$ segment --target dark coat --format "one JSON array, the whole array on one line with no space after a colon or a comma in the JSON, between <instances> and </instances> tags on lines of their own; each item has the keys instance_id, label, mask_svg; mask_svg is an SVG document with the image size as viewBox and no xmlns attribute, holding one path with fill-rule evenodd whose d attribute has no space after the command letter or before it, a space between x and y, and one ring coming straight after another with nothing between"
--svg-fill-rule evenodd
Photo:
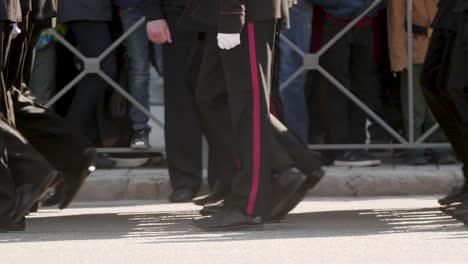
<instances>
[{"instance_id":1,"label":"dark coat","mask_svg":"<svg viewBox=\"0 0 468 264\"><path fill-rule=\"evenodd\" d=\"M281 18L284 25L289 25L289 7L296 1L292 0L261 0L255 1L233 0L196 0L145 0L143 7L146 17L150 20L164 19L168 20L170 25L185 29L204 31L215 31L225 33L239 33L242 29L244 22L262 21Z\"/></svg>"},{"instance_id":2,"label":"dark coat","mask_svg":"<svg viewBox=\"0 0 468 264\"><path fill-rule=\"evenodd\" d=\"M60 0L58 4L58 23L65 23L75 21L112 21L112 5L111 0Z\"/></svg>"},{"instance_id":3,"label":"dark coat","mask_svg":"<svg viewBox=\"0 0 468 264\"><path fill-rule=\"evenodd\" d=\"M17 22L21 21L21 8L19 0L0 0L0 20L2 21L6 21Z\"/></svg>"}]
</instances>

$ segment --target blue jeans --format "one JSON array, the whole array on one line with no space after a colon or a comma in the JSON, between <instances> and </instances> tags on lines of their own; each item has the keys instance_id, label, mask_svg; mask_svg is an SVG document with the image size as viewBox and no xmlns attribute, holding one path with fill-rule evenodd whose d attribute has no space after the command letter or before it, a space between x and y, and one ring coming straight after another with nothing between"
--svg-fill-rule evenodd
<instances>
[{"instance_id":1,"label":"blue jeans","mask_svg":"<svg viewBox=\"0 0 468 264\"><path fill-rule=\"evenodd\" d=\"M157 45L153 45L148 41L146 33L145 24L144 24L127 37L125 44L127 49L129 60L129 85L131 95L147 109L149 109L149 91L148 87L149 83L150 48L156 50ZM144 16L142 10L139 8L126 8L122 10L122 15L121 20L124 31L126 31ZM150 128L148 124L149 119L150 118L133 105L130 108L130 117L133 124L133 129L137 130Z\"/></svg>"},{"instance_id":2,"label":"blue jeans","mask_svg":"<svg viewBox=\"0 0 468 264\"><path fill-rule=\"evenodd\" d=\"M303 73L296 78L287 86L280 90L283 103L285 122L289 129L293 132L306 143L308 142L309 119L304 88L307 74ZM308 53L310 44L311 32L312 9L310 5L301 0L298 4L290 8L290 18L291 28L280 32L304 52ZM280 43L280 82L283 83L289 79L303 64L303 58L287 44L282 41Z\"/></svg>"}]
</instances>

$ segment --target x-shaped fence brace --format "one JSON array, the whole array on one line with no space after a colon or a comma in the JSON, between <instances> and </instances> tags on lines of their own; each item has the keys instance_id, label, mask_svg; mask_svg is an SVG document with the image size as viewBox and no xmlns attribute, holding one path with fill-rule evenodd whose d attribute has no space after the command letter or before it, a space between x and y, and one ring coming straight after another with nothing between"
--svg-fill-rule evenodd
<instances>
[{"instance_id":1,"label":"x-shaped fence brace","mask_svg":"<svg viewBox=\"0 0 468 264\"><path fill-rule=\"evenodd\" d=\"M318 52L314 53L305 53L298 47L283 35L280 35L280 39L303 58L303 65L294 72L286 81L281 84L280 89L284 89L296 78L305 72L311 70L316 70L322 74L326 79L336 86L344 95L361 109L374 121L380 125L398 141L398 144L323 144L309 145L313 149L357 149L361 148L372 149L401 149L424 148L445 148L451 146L447 143L434 143L428 144L423 142L429 137L440 127L436 124L422 135L421 137L415 140L414 125L414 109L413 86L413 77L412 20L412 0L407 0L407 8L406 19L407 23L408 71L408 112L410 117L408 127L408 141L404 138L390 126L364 103L333 76L319 64L319 58L326 52L345 35L362 19L384 0L375 0L370 6L348 24L336 35L332 39L322 46Z\"/></svg>"},{"instance_id":2,"label":"x-shaped fence brace","mask_svg":"<svg viewBox=\"0 0 468 264\"><path fill-rule=\"evenodd\" d=\"M413 78L412 21L412 0L407 0L407 11L406 18L407 24L408 56L408 112L410 117L408 123L408 140L405 139L364 103L333 76L319 64L319 58L326 52L345 35L363 18L381 3L384 0L375 0L370 6L343 28L340 32L324 45L321 48L317 53L306 53L289 40L284 35L280 35L280 40L285 43L299 55L303 58L303 65L294 72L286 81L281 84L280 89L284 89L296 78L305 72L311 70L316 70L319 72L348 98L367 114L371 119L380 125L398 141L398 144L324 144L310 145L309 147L313 149L402 149L427 148L445 148L451 146L447 143L424 143L426 139L432 135L439 127L438 123L424 133L420 138L415 139L414 126ZM134 98L124 89L105 73L101 70L100 65L103 59L111 53L116 48L123 43L127 37L145 23L145 18L141 18L98 57L94 58L90 58L85 56L58 33L52 29L50 31L58 41L74 54L78 58L83 61L84 69L67 85L50 100L45 107L50 107L55 103L77 84L78 82L88 74L97 74L132 104L157 124L162 129L164 126L163 122L154 115ZM103 152L133 152L137 151L129 148L110 148L99 150ZM161 152L161 149L153 148L149 150L137 150L140 152Z\"/></svg>"}]
</instances>

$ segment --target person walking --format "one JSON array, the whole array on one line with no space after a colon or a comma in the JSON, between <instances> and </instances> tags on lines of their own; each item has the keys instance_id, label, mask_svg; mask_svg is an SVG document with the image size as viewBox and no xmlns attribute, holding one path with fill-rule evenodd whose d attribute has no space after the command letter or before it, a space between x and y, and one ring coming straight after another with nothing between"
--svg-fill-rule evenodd
<instances>
[{"instance_id":1,"label":"person walking","mask_svg":"<svg viewBox=\"0 0 468 264\"><path fill-rule=\"evenodd\" d=\"M468 216L467 208L468 194L468 154L468 142L465 137L468 127L468 98L466 94L466 88L468 84L468 77L465 71L465 64L468 59L468 45L466 47L468 23L467 15L468 7L468 2L457 0L441 0L438 5L439 9L432 26L434 30L431 39L421 75L421 83L424 96L435 117L448 138L458 158L463 164L463 175L465 179L462 186L439 201L440 205L447 206L458 203L462 203L459 207L462 211L458 217ZM464 222L468 225L468 221L466 217Z\"/></svg>"}]
</instances>

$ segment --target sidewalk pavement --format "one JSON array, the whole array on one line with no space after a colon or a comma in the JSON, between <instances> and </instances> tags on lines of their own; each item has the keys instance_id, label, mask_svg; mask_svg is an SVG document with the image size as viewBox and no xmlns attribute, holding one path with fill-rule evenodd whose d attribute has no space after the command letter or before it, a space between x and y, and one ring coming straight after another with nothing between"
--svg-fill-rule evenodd
<instances>
[{"instance_id":1,"label":"sidewalk pavement","mask_svg":"<svg viewBox=\"0 0 468 264\"><path fill-rule=\"evenodd\" d=\"M320 184L310 192L308 196L345 197L388 196L423 195L435 195L446 194L463 183L461 165L441 166L430 165L422 166L407 166L386 164L378 167L356 168L346 168L330 167L326 168L327 174ZM166 169L116 169L112 170L98 170L89 177L78 195L77 200L86 201L138 200L164 200L169 196L171 189L168 173ZM200 193L206 193L208 189L205 183Z\"/></svg>"}]
</instances>

